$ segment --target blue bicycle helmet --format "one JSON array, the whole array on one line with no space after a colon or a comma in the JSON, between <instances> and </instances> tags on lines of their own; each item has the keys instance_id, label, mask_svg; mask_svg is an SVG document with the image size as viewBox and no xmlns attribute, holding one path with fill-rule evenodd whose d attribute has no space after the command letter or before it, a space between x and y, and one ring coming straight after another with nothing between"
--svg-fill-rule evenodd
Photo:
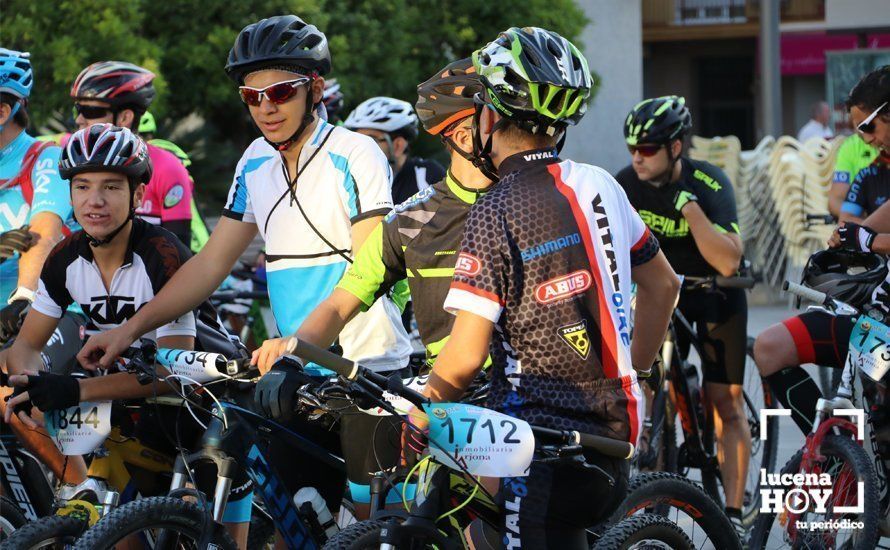
<instances>
[{"instance_id":1,"label":"blue bicycle helmet","mask_svg":"<svg viewBox=\"0 0 890 550\"><path fill-rule=\"evenodd\" d=\"M33 85L33 72L30 60L30 54L27 52L21 52L4 48L0 48L0 92L11 94L21 99L28 99Z\"/></svg>"}]
</instances>

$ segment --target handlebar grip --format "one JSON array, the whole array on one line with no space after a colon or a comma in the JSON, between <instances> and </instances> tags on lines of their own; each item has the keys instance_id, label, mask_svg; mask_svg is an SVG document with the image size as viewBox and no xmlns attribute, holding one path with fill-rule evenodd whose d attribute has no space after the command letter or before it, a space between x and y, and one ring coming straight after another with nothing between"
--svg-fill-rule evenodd
<instances>
[{"instance_id":1,"label":"handlebar grip","mask_svg":"<svg viewBox=\"0 0 890 550\"><path fill-rule=\"evenodd\" d=\"M634 445L628 442L618 440L584 433L578 433L579 442L583 447L597 451L603 454L614 458L629 459L634 455L635 450Z\"/></svg>"},{"instance_id":2,"label":"handlebar grip","mask_svg":"<svg viewBox=\"0 0 890 550\"><path fill-rule=\"evenodd\" d=\"M359 373L359 364L317 346L295 338L296 343L292 354L325 367L348 379L353 380Z\"/></svg>"},{"instance_id":3,"label":"handlebar grip","mask_svg":"<svg viewBox=\"0 0 890 550\"><path fill-rule=\"evenodd\" d=\"M714 278L716 286L721 288L736 289L750 289L754 287L756 282L753 277L730 277L718 276Z\"/></svg>"},{"instance_id":4,"label":"handlebar grip","mask_svg":"<svg viewBox=\"0 0 890 550\"><path fill-rule=\"evenodd\" d=\"M807 300L820 304L825 304L828 300L828 295L824 293L799 284L788 281L784 281L783 284L783 290Z\"/></svg>"}]
</instances>

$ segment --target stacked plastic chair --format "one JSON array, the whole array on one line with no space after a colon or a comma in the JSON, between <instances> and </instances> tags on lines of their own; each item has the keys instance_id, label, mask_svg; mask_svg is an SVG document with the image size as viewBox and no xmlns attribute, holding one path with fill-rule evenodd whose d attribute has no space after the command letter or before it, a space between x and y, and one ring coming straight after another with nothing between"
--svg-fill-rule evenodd
<instances>
[{"instance_id":1,"label":"stacked plastic chair","mask_svg":"<svg viewBox=\"0 0 890 550\"><path fill-rule=\"evenodd\" d=\"M823 225L814 225L807 218L812 215L819 216L827 215L828 195L836 153L841 141L837 139L830 142L819 138L812 139L802 144L792 137L783 136L778 139L766 136L752 151L741 151L737 137L725 137L708 139L694 136L690 157L711 162L723 168L734 185L740 224L748 258L769 286L778 287L785 278L795 279L812 253L823 248L834 227Z\"/></svg>"}]
</instances>

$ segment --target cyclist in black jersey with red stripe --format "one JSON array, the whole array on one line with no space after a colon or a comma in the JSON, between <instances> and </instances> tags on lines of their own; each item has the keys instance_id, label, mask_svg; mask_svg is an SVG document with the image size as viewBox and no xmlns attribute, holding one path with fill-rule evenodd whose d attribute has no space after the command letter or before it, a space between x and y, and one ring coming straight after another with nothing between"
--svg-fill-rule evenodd
<instances>
[{"instance_id":1,"label":"cyclist in black jersey with red stripe","mask_svg":"<svg viewBox=\"0 0 890 550\"><path fill-rule=\"evenodd\" d=\"M449 340L437 358L425 392L435 402L458 400L491 352L492 359L489 407L539 426L588 432L636 443L642 416L642 402L635 367L649 371L666 328L678 283L656 242L611 176L600 168L559 159L555 145L566 128L583 117L592 82L585 58L570 42L555 33L537 28L511 28L472 56L485 90L478 96L474 125L476 153L486 171L500 177L500 182L471 208L445 309L457 314ZM585 458L615 479L611 488L603 474L562 464L533 462L528 476L501 479L500 497L505 505L501 543L505 548L588 548L584 529L611 512L623 496L628 474L628 463L592 453ZM631 278L639 285L638 302L648 313L636 321L636 337L631 347L628 321ZM407 430L404 442L416 450L424 445ZM426 417L414 411L411 420L423 427Z\"/></svg>"},{"instance_id":2,"label":"cyclist in black jersey with red stripe","mask_svg":"<svg viewBox=\"0 0 890 550\"><path fill-rule=\"evenodd\" d=\"M688 276L735 275L743 254L732 184L721 169L707 162L692 160L682 154L682 140L691 127L691 116L683 98L674 95L645 100L635 106L626 119L624 133L633 163L615 175L631 202L656 237L671 265L678 274ZM743 289L697 290L681 291L678 309L695 327L706 356L702 357L703 375L707 395L715 410L715 430L723 451L719 455L728 515L739 524L750 451L750 433L744 412L743 386L747 339L747 300ZM680 341L681 346L688 347L690 343Z\"/></svg>"}]
</instances>

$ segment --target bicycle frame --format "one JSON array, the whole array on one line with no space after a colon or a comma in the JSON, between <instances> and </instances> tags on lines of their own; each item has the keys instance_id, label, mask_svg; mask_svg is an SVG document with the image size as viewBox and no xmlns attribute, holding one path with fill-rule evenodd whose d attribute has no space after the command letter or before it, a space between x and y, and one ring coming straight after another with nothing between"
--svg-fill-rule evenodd
<instances>
[{"instance_id":1,"label":"bicycle frame","mask_svg":"<svg viewBox=\"0 0 890 550\"><path fill-rule=\"evenodd\" d=\"M222 409L214 408L214 414L203 437L201 450L188 456L187 463L212 462L217 466L217 483L214 491L212 517L217 524L221 524L237 466L242 465L265 503L270 517L290 548L316 549L324 538L323 533L315 532L306 525L306 513L294 504L291 493L263 450L272 437L282 439L296 451L310 455L315 459L343 472L345 485L345 464L342 458L333 455L329 451L285 427L231 401L223 399L220 403ZM180 454L176 460L171 488L171 496L185 489L188 476L185 462ZM225 423L220 417L225 416Z\"/></svg>"},{"instance_id":2,"label":"bicycle frame","mask_svg":"<svg viewBox=\"0 0 890 550\"><path fill-rule=\"evenodd\" d=\"M23 447L9 425L0 418L0 474L0 485L2 485L2 493L14 502L29 521L34 521L52 513L54 500L52 487L49 481L49 474L40 461Z\"/></svg>"}]
</instances>

